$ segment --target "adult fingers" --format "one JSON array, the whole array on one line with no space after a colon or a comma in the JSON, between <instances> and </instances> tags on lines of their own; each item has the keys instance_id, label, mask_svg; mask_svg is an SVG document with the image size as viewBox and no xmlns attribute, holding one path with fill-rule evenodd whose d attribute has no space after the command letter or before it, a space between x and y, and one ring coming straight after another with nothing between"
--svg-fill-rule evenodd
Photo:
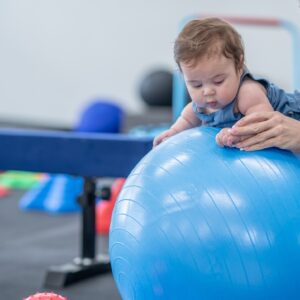
<instances>
[{"instance_id":1,"label":"adult fingers","mask_svg":"<svg viewBox=\"0 0 300 300\"><path fill-rule=\"evenodd\" d=\"M235 136L244 136L255 135L268 130L274 126L273 122L271 119L267 119L269 120L261 121L253 123L243 126L235 126L230 130L230 134L234 135Z\"/></svg>"},{"instance_id":2,"label":"adult fingers","mask_svg":"<svg viewBox=\"0 0 300 300\"><path fill-rule=\"evenodd\" d=\"M255 123L265 121L271 118L274 114L274 112L257 112L247 115L238 121L234 126L235 127L239 127L244 126Z\"/></svg>"},{"instance_id":3,"label":"adult fingers","mask_svg":"<svg viewBox=\"0 0 300 300\"><path fill-rule=\"evenodd\" d=\"M278 124L282 123L282 122L286 117L280 113L278 112L257 112L246 116L237 122L233 127L231 131L232 134L240 136L250 134L257 134L269 130Z\"/></svg>"},{"instance_id":4,"label":"adult fingers","mask_svg":"<svg viewBox=\"0 0 300 300\"><path fill-rule=\"evenodd\" d=\"M246 148L251 147L257 145L263 145L261 144L271 145L270 141L274 142L274 140L278 135L278 129L275 127L272 128L266 131L264 131L258 134L253 135L245 139L240 142L236 143L236 147L245 149Z\"/></svg>"},{"instance_id":5,"label":"adult fingers","mask_svg":"<svg viewBox=\"0 0 300 300\"><path fill-rule=\"evenodd\" d=\"M251 151L260 150L276 146L277 143L276 138L276 137L265 140L254 144L250 146L246 146L241 148L242 150L247 151Z\"/></svg>"}]
</instances>

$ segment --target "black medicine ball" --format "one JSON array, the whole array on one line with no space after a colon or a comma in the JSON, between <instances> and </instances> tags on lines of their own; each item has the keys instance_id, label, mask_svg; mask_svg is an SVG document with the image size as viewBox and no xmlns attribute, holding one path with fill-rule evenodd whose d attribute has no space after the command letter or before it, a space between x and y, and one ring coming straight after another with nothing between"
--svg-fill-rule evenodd
<instances>
[{"instance_id":1,"label":"black medicine ball","mask_svg":"<svg viewBox=\"0 0 300 300\"><path fill-rule=\"evenodd\" d=\"M139 88L139 93L144 102L150 106L172 106L172 91L173 75L171 72L164 70L155 70L148 73L141 81Z\"/></svg>"}]
</instances>

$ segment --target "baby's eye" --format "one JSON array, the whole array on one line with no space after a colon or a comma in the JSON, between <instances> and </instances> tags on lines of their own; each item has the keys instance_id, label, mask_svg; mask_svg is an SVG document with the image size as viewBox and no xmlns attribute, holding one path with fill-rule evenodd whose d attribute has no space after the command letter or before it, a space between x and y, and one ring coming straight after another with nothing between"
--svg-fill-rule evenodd
<instances>
[{"instance_id":1,"label":"baby's eye","mask_svg":"<svg viewBox=\"0 0 300 300\"><path fill-rule=\"evenodd\" d=\"M215 81L213 82L217 85L218 85L222 84L224 81L224 79Z\"/></svg>"},{"instance_id":2,"label":"baby's eye","mask_svg":"<svg viewBox=\"0 0 300 300\"><path fill-rule=\"evenodd\" d=\"M194 87L192 88L197 88L195 89L200 88L202 87L202 84L197 84L192 86Z\"/></svg>"}]
</instances>

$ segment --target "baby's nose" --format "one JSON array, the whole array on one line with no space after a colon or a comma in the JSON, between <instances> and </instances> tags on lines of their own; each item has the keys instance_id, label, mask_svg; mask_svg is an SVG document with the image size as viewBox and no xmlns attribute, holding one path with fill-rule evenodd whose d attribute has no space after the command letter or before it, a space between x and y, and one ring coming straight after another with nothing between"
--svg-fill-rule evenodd
<instances>
[{"instance_id":1,"label":"baby's nose","mask_svg":"<svg viewBox=\"0 0 300 300\"><path fill-rule=\"evenodd\" d=\"M214 93L214 92L213 88L207 87L205 89L204 87L203 95L206 96L213 95Z\"/></svg>"}]
</instances>

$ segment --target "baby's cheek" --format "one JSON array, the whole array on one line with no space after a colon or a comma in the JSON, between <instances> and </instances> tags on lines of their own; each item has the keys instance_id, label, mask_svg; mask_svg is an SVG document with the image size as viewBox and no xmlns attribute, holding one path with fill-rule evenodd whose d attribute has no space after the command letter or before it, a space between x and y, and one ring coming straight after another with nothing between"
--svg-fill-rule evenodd
<instances>
[{"instance_id":1,"label":"baby's cheek","mask_svg":"<svg viewBox=\"0 0 300 300\"><path fill-rule=\"evenodd\" d=\"M189 91L189 95L191 99L192 100L197 103L200 103L201 101L201 94L199 92L193 91Z\"/></svg>"},{"instance_id":2,"label":"baby's cheek","mask_svg":"<svg viewBox=\"0 0 300 300\"><path fill-rule=\"evenodd\" d=\"M236 96L237 93L234 88L233 90L232 87L228 86L229 87L224 87L221 92L222 94L221 98L225 100L223 101L231 102Z\"/></svg>"}]
</instances>

